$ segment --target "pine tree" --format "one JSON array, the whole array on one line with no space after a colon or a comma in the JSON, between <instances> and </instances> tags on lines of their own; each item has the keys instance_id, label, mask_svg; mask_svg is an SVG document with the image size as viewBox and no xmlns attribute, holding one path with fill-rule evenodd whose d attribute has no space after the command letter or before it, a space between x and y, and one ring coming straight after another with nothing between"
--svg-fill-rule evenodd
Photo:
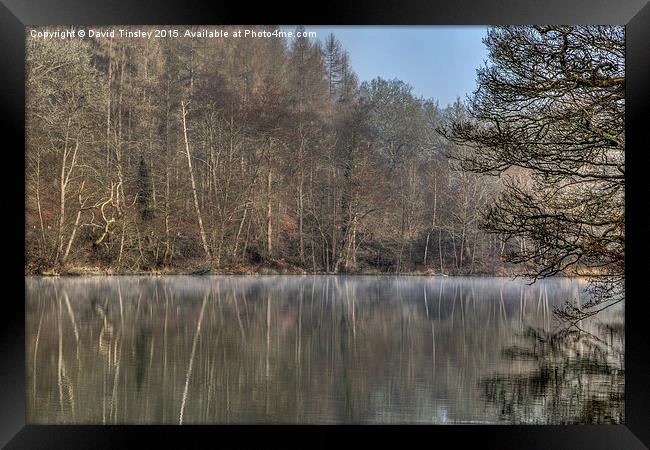
<instances>
[{"instance_id":1,"label":"pine tree","mask_svg":"<svg viewBox=\"0 0 650 450\"><path fill-rule=\"evenodd\" d=\"M148 166L143 155L141 154L138 173L138 197L137 201L139 206L140 215L143 221L148 221L154 218L154 210L152 206L152 186L150 174Z\"/></svg>"}]
</instances>

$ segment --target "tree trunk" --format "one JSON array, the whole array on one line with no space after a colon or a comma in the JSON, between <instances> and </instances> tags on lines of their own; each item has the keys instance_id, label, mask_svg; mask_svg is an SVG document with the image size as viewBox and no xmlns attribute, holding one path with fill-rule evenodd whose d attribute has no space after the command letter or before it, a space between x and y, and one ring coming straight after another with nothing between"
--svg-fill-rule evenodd
<instances>
[{"instance_id":1,"label":"tree trunk","mask_svg":"<svg viewBox=\"0 0 650 450\"><path fill-rule=\"evenodd\" d=\"M423 261L423 266L426 267L427 261L427 255L429 242L430 236L430 232L427 234L425 247Z\"/></svg>"},{"instance_id":2,"label":"tree trunk","mask_svg":"<svg viewBox=\"0 0 650 450\"><path fill-rule=\"evenodd\" d=\"M439 256L440 264L440 269L442 275L444 272L443 256L442 249L442 228L439 228L438 243Z\"/></svg>"},{"instance_id":3,"label":"tree trunk","mask_svg":"<svg viewBox=\"0 0 650 450\"><path fill-rule=\"evenodd\" d=\"M41 256L45 255L47 251L47 243L45 234L40 197L40 151L37 155L36 190L36 198L40 224L42 240L42 245Z\"/></svg>"},{"instance_id":4,"label":"tree trunk","mask_svg":"<svg viewBox=\"0 0 650 450\"><path fill-rule=\"evenodd\" d=\"M210 251L208 245L198 201L196 186L192 164L189 143L187 134L186 115L185 102L181 100L182 112L182 121L185 145L188 167L191 183L194 204L200 231L201 238L206 257L209 261L211 258Z\"/></svg>"},{"instance_id":5,"label":"tree trunk","mask_svg":"<svg viewBox=\"0 0 650 450\"><path fill-rule=\"evenodd\" d=\"M109 57L108 55L109 63L108 67L107 94L107 110L106 133L106 166L108 171L110 164L110 135L111 113L111 93L112 71L112 38L109 42Z\"/></svg>"},{"instance_id":6,"label":"tree trunk","mask_svg":"<svg viewBox=\"0 0 650 450\"><path fill-rule=\"evenodd\" d=\"M62 263L65 264L69 254L78 228L83 207L82 194L83 189L86 181L82 181L79 191L78 199L79 201L79 207L72 232L67 245L66 250L62 258Z\"/></svg>"},{"instance_id":7,"label":"tree trunk","mask_svg":"<svg viewBox=\"0 0 650 450\"><path fill-rule=\"evenodd\" d=\"M248 207L245 207L242 219L241 219L237 234L236 235L235 243L233 253L233 258L237 259L237 254L238 246L240 238L244 223L245 223L247 212Z\"/></svg>"},{"instance_id":8,"label":"tree trunk","mask_svg":"<svg viewBox=\"0 0 650 450\"><path fill-rule=\"evenodd\" d=\"M305 262L304 251L303 226L303 185L302 174L301 177L298 192L298 204L299 226L299 251L300 261L304 267Z\"/></svg>"},{"instance_id":9,"label":"tree trunk","mask_svg":"<svg viewBox=\"0 0 650 450\"><path fill-rule=\"evenodd\" d=\"M63 237L65 218L66 187L66 162L68 154L67 144L70 122L69 118L65 136L64 147L60 173L59 188L59 221L58 225L57 248L55 260L58 261L63 248Z\"/></svg>"},{"instance_id":10,"label":"tree trunk","mask_svg":"<svg viewBox=\"0 0 650 450\"><path fill-rule=\"evenodd\" d=\"M81 209L78 210L74 226L66 248L66 250L61 261L64 265L68 257L72 244L74 240L79 223L81 214Z\"/></svg>"},{"instance_id":11,"label":"tree trunk","mask_svg":"<svg viewBox=\"0 0 650 450\"><path fill-rule=\"evenodd\" d=\"M271 259L273 254L272 233L273 229L272 220L272 197L271 193L272 181L271 156L270 154L271 148L271 142L269 139L268 171L267 172L267 198L266 219L267 231L266 235L267 241L267 257Z\"/></svg>"}]
</instances>

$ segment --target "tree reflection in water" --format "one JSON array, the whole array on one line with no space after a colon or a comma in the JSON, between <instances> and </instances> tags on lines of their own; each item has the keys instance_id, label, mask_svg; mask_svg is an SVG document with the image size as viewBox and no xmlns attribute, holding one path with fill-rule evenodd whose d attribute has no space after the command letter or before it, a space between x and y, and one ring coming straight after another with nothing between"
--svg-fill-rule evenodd
<instances>
[{"instance_id":1,"label":"tree reflection in water","mask_svg":"<svg viewBox=\"0 0 650 450\"><path fill-rule=\"evenodd\" d=\"M96 277L71 279L33 278L26 279L27 383L27 423L184 423L518 423L619 422L623 420L623 345L622 304L578 324L583 331L551 338L553 306L566 298L580 297L581 281L556 278L531 285L507 279L475 278L300 276L266 277Z\"/></svg>"},{"instance_id":2,"label":"tree reflection in water","mask_svg":"<svg viewBox=\"0 0 650 450\"><path fill-rule=\"evenodd\" d=\"M540 329L528 328L522 337L528 345L523 347L511 346L503 349L503 357L512 360L532 361L536 364L532 370L521 373L501 373L482 379L479 384L486 399L500 409L500 419L512 424L522 423L585 424L624 423L624 325L620 322L612 324L595 324L595 334L576 326L567 327L555 332L546 332Z\"/></svg>"}]
</instances>

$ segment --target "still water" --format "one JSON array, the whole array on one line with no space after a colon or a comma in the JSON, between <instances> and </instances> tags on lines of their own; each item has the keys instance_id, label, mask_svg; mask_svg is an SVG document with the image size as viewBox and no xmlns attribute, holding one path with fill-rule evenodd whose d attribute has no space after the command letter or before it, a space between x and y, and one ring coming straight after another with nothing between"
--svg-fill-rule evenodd
<instances>
[{"instance_id":1,"label":"still water","mask_svg":"<svg viewBox=\"0 0 650 450\"><path fill-rule=\"evenodd\" d=\"M551 336L560 326L551 311L566 300L580 306L589 300L585 280L558 278L533 283L505 278L330 276L173 276L153 277L26 278L27 423L37 424L56 423L98 424L285 423L505 423L623 423L624 307L622 302L581 323L560 338Z\"/></svg>"}]
</instances>

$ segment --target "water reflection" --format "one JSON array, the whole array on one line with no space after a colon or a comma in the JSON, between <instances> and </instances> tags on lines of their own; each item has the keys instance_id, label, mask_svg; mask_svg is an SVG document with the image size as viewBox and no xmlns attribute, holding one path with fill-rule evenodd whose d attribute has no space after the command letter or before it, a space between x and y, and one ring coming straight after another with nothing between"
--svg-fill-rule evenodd
<instances>
[{"instance_id":1,"label":"water reflection","mask_svg":"<svg viewBox=\"0 0 650 450\"><path fill-rule=\"evenodd\" d=\"M585 302L584 281L552 278L531 286L507 279L463 278L301 276L259 277L216 276L212 277L106 277L69 279L31 278L26 279L28 423L503 423L621 422L623 418L623 307L622 303L581 324L581 332L549 339L555 326L551 308L567 299Z\"/></svg>"},{"instance_id":2,"label":"water reflection","mask_svg":"<svg viewBox=\"0 0 650 450\"><path fill-rule=\"evenodd\" d=\"M600 330L605 339L575 327L565 329L553 334L531 328L525 334L529 345L525 347L508 347L503 350L504 356L514 361L534 361L535 365L532 370L523 372L508 372L486 377L480 381L485 397L501 409L500 419L512 424L523 423L563 423L567 424L604 423L624 423L624 381L623 326L600 325Z\"/></svg>"}]
</instances>

